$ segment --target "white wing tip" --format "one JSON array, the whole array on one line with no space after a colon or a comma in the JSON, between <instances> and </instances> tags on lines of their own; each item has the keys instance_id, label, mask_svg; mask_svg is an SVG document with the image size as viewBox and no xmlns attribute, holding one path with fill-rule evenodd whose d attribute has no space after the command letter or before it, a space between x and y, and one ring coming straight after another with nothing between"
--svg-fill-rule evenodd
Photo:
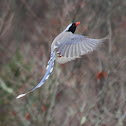
<instances>
[{"instance_id":1,"label":"white wing tip","mask_svg":"<svg viewBox=\"0 0 126 126\"><path fill-rule=\"evenodd\" d=\"M15 98L18 99L25 96L27 94L22 94L18 96Z\"/></svg>"}]
</instances>

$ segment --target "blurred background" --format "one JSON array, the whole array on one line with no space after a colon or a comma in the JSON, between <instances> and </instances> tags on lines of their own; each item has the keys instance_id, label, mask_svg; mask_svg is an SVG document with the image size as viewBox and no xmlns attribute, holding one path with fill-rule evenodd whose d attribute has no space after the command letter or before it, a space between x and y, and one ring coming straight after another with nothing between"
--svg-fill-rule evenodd
<instances>
[{"instance_id":1,"label":"blurred background","mask_svg":"<svg viewBox=\"0 0 126 126\"><path fill-rule=\"evenodd\" d=\"M126 0L115 1L117 0L26 0L0 0L0 126L125 126L126 124ZM38 89L24 97L20 99L16 100L16 96L22 93L24 93L30 90L38 84L46 71L46 66L50 57L50 49L52 41L58 34L64 30L69 23L79 21L82 23L77 27L76 33L87 36L91 38L101 38L110 34L110 39L105 41L103 45L99 49L99 50L84 56L80 59L75 60L62 65L55 63L54 70L50 77L40 89Z\"/></svg>"}]
</instances>

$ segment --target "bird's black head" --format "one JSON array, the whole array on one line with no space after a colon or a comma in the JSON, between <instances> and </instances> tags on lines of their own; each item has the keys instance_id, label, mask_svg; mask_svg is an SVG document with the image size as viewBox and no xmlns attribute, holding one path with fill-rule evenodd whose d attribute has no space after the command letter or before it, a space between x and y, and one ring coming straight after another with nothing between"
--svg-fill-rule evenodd
<instances>
[{"instance_id":1,"label":"bird's black head","mask_svg":"<svg viewBox=\"0 0 126 126\"><path fill-rule=\"evenodd\" d=\"M76 29L76 27L81 23L79 22L75 22L77 23L73 23L69 24L65 30L66 32L70 32L74 33Z\"/></svg>"}]
</instances>

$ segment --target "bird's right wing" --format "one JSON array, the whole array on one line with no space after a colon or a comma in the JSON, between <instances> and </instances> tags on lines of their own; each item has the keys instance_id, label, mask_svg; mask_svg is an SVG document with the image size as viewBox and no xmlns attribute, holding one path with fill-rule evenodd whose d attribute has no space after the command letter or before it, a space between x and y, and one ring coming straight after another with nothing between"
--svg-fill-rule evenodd
<instances>
[{"instance_id":1,"label":"bird's right wing","mask_svg":"<svg viewBox=\"0 0 126 126\"><path fill-rule=\"evenodd\" d=\"M57 45L57 53L62 57L73 58L77 58L82 55L89 53L87 52L92 52L94 50L103 42L107 39L108 39L109 36L106 37L101 39L94 39L88 38L84 36L75 34L71 34L70 36L65 38L66 39L61 40L63 41L59 43L57 43L56 47Z\"/></svg>"}]
</instances>

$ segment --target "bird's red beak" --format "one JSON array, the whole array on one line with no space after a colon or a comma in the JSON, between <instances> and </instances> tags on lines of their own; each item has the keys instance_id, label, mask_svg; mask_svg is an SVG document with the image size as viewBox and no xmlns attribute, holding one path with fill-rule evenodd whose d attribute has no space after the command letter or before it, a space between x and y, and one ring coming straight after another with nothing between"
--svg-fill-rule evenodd
<instances>
[{"instance_id":1,"label":"bird's red beak","mask_svg":"<svg viewBox=\"0 0 126 126\"><path fill-rule=\"evenodd\" d=\"M76 26L78 26L80 23L81 22L76 22Z\"/></svg>"}]
</instances>

